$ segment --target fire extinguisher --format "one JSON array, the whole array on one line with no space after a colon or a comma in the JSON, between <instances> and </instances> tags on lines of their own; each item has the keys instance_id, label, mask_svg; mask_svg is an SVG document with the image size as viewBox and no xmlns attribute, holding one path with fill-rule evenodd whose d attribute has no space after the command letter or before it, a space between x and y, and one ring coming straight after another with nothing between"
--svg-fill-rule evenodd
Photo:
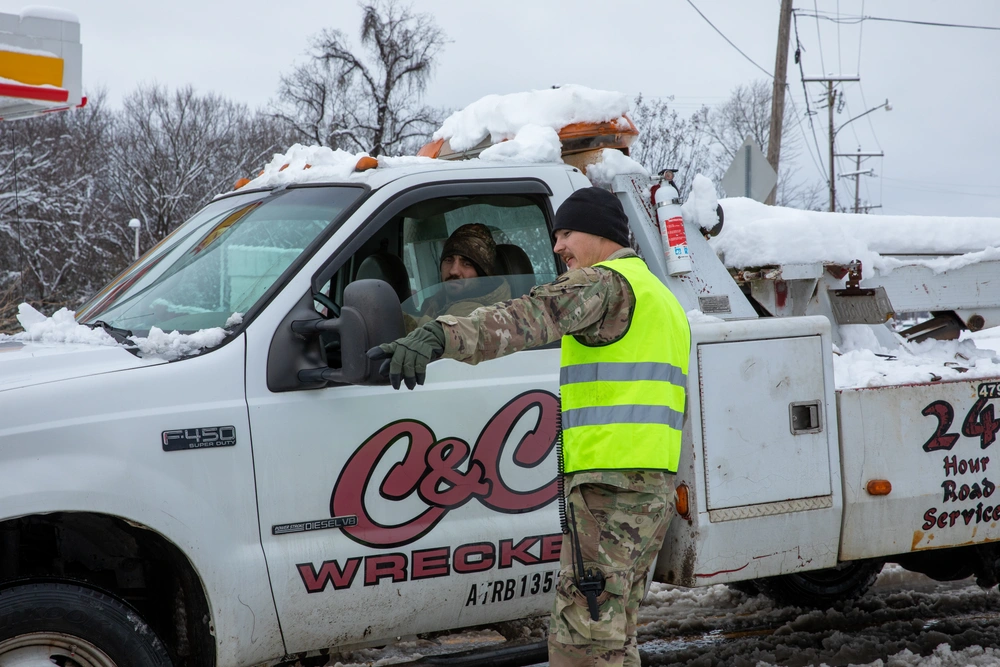
<instances>
[{"instance_id":1,"label":"fire extinguisher","mask_svg":"<svg viewBox=\"0 0 1000 667\"><path fill-rule=\"evenodd\" d=\"M678 191L673 182L673 170L665 170L660 173L661 177L660 183L654 186L652 193L668 273L673 276L689 273L692 269L692 262L687 244Z\"/></svg>"}]
</instances>

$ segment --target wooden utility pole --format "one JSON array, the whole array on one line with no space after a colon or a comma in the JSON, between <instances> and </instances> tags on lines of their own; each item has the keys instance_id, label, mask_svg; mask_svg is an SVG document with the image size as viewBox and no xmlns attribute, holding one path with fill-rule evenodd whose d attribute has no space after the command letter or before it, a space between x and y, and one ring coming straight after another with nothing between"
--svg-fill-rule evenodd
<instances>
[{"instance_id":1,"label":"wooden utility pole","mask_svg":"<svg viewBox=\"0 0 1000 667\"><path fill-rule=\"evenodd\" d=\"M773 86L771 114L767 158L768 162L777 175L779 169L781 138L783 122L787 66L792 10L792 0L782 0L780 13ZM776 187L769 195L765 203L771 205L775 204L776 192Z\"/></svg>"}]
</instances>

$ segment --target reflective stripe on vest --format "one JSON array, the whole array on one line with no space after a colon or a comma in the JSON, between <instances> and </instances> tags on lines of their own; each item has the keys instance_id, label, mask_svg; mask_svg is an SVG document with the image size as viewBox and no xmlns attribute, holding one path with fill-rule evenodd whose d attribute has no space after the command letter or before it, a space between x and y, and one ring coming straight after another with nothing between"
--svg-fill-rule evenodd
<instances>
[{"instance_id":1,"label":"reflective stripe on vest","mask_svg":"<svg viewBox=\"0 0 1000 667\"><path fill-rule=\"evenodd\" d=\"M658 469L676 472L679 457L690 349L690 333L686 316L678 301L637 256L597 263L616 272L627 281L635 297L635 305L628 329L622 339L607 345L589 346L568 335L562 339L562 365L560 374L563 440L563 464L565 472L610 469Z\"/></svg>"}]
</instances>

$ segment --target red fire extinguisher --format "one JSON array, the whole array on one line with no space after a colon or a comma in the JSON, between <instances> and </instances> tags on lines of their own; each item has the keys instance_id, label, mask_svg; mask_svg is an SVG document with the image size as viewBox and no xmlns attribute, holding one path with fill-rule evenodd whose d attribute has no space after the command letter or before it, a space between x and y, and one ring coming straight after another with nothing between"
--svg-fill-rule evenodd
<instances>
[{"instance_id":1,"label":"red fire extinguisher","mask_svg":"<svg viewBox=\"0 0 1000 667\"><path fill-rule=\"evenodd\" d=\"M685 274L692 270L692 262L687 244L678 191L673 182L673 169L661 171L661 182L653 187L653 203L657 212L657 219L668 273L673 276Z\"/></svg>"}]
</instances>

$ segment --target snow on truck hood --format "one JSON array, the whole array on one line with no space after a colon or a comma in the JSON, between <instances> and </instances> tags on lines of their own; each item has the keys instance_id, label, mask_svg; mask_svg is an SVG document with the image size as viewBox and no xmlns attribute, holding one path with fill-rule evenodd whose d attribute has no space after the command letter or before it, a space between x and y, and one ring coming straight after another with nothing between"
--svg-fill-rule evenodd
<instances>
[{"instance_id":1,"label":"snow on truck hood","mask_svg":"<svg viewBox=\"0 0 1000 667\"><path fill-rule=\"evenodd\" d=\"M92 328L77 323L73 312L63 308L48 318L28 304L19 305L18 320L24 329L22 333L11 335L0 334L0 391L15 388L162 363L195 354L220 344L230 332L225 329L215 328L184 334L175 331L167 333L153 326L147 337L132 336L122 344L102 328ZM226 323L236 325L243 320L238 312Z\"/></svg>"}]
</instances>

